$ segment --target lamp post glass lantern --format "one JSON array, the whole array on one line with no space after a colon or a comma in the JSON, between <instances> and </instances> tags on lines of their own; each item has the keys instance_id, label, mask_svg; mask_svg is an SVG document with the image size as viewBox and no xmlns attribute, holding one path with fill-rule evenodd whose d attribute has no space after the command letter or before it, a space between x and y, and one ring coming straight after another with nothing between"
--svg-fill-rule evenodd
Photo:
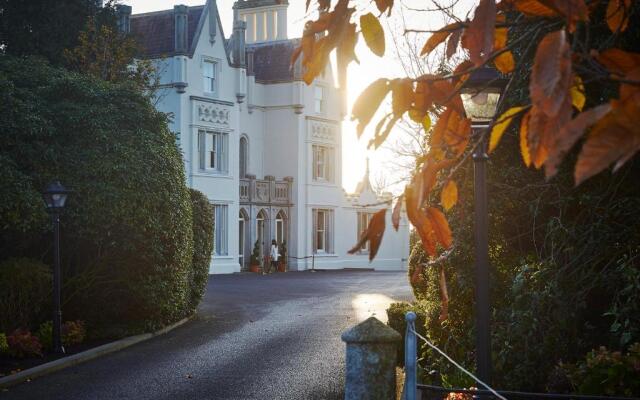
<instances>
[{"instance_id":1,"label":"lamp post glass lantern","mask_svg":"<svg viewBox=\"0 0 640 400\"><path fill-rule=\"evenodd\" d=\"M489 125L495 116L501 95L505 85L505 80L501 78L497 71L491 68L482 68L473 72L462 89L461 95L465 112L472 122L473 136L479 142L476 146L472 155L474 162L474 207L475 251L474 255L475 263L475 295L476 359L477 365L476 372L479 379L488 384L491 382L491 341L489 283L488 218L487 193L486 175L488 156L486 148Z\"/></svg>"},{"instance_id":2,"label":"lamp post glass lantern","mask_svg":"<svg viewBox=\"0 0 640 400\"><path fill-rule=\"evenodd\" d=\"M54 262L53 285L53 301L54 305L53 316L53 350L57 353L64 353L64 348L61 339L61 301L60 303L61 283L60 250L60 213L63 209L66 203L67 197L70 192L58 181L49 184L43 192L43 198L47 208L47 212L51 213L54 233Z\"/></svg>"}]
</instances>

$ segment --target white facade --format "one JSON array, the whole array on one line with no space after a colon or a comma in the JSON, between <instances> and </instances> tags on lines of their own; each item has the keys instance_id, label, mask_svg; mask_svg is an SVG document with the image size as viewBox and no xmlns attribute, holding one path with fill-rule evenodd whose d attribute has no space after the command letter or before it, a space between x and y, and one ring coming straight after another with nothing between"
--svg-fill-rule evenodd
<instances>
[{"instance_id":1,"label":"white facade","mask_svg":"<svg viewBox=\"0 0 640 400\"><path fill-rule=\"evenodd\" d=\"M290 56L298 41L286 39L286 0L239 0L234 6L234 33L228 41L224 38L215 1L209 0L206 5L197 7L175 6L173 10L131 16L131 30L145 49L144 56L155 60L162 74L163 89L159 93L158 109L173 116L170 128L176 135L183 153L188 185L204 193L216 207L216 239L210 273L231 273L247 269L254 242L263 243L266 255L272 239L287 241L289 270L318 269L369 268L384 270L405 269L409 250L407 221L403 218L398 233L391 228L391 209L387 213L387 229L376 259L369 265L367 253L348 255L347 251L354 245L370 214L389 205L366 206L384 201L373 192L366 176L355 194L346 194L342 187L342 95L335 85L330 69L308 87L300 78L300 65L289 69Z\"/></svg>"}]
</instances>

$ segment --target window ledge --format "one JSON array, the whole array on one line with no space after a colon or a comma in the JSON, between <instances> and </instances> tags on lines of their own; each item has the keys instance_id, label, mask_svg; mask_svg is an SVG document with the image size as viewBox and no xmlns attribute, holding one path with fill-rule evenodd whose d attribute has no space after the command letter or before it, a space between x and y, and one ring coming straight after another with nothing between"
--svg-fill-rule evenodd
<instances>
[{"instance_id":1,"label":"window ledge","mask_svg":"<svg viewBox=\"0 0 640 400\"><path fill-rule=\"evenodd\" d=\"M331 257L339 257L339 255L335 253L314 253L314 255L316 258Z\"/></svg>"},{"instance_id":2,"label":"window ledge","mask_svg":"<svg viewBox=\"0 0 640 400\"><path fill-rule=\"evenodd\" d=\"M223 173L209 172L203 171L193 172L192 176L206 177L210 177L227 179L231 179L235 178L232 175Z\"/></svg>"},{"instance_id":3,"label":"window ledge","mask_svg":"<svg viewBox=\"0 0 640 400\"><path fill-rule=\"evenodd\" d=\"M234 259L235 257L228 255L215 255L214 253L213 258L214 259Z\"/></svg>"}]
</instances>

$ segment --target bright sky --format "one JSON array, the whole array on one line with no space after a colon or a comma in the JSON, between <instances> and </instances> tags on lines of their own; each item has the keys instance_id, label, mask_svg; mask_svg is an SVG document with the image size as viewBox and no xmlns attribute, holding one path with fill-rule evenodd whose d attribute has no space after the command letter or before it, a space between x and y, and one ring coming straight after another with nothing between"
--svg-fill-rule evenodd
<instances>
[{"instance_id":1,"label":"bright sky","mask_svg":"<svg viewBox=\"0 0 640 400\"><path fill-rule=\"evenodd\" d=\"M373 152L366 149L379 115L372 122L360 140L356 137L355 124L347 120L343 124L343 185L348 192L352 192L364 173L366 164L366 157L370 158L371 177L375 187L376 181L385 181L392 192L399 192L403 186L393 183L399 180L403 174L393 163L397 155L384 147ZM406 76L397 56L396 48L391 37L387 34L386 55L382 58L377 57L368 50L361 36L356 53L360 60L360 65L352 64L348 72L348 90L349 110L359 94L374 80L381 77L392 78ZM423 9L433 7L433 1L415 0L396 1L396 7L393 14L389 19L385 17L381 18L385 31L389 33L388 26L400 35L404 28L437 29L449 21L438 12L419 13L400 6ZM204 4L206 0L124 0L123 3L133 6L133 14L168 9L172 9L175 4L196 5ZM306 20L303 0L290 0L288 12L288 32L290 38L300 37ZM232 23L232 7L235 0L217 0L225 36L230 34ZM443 6L455 4L454 12L463 19L476 1L472 0L437 0ZM395 129L386 142L391 144L404 139L402 131ZM368 7L374 14L378 14L372 1L358 0L358 8ZM415 46L421 47L427 35L419 38Z\"/></svg>"}]
</instances>

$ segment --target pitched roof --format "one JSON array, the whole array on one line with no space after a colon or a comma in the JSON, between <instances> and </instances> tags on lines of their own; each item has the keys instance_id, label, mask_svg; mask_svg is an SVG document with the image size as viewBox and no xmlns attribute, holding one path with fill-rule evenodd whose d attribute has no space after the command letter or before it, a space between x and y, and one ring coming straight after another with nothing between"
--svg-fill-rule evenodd
<instances>
[{"instance_id":1,"label":"pitched roof","mask_svg":"<svg viewBox=\"0 0 640 400\"><path fill-rule=\"evenodd\" d=\"M131 32L141 48L141 57L155 57L174 53L175 47L175 41L174 14L173 10L166 10L162 11L131 15ZM188 39L187 48L191 48L192 43L198 27L199 22L205 6L188 7Z\"/></svg>"},{"instance_id":2,"label":"pitched roof","mask_svg":"<svg viewBox=\"0 0 640 400\"><path fill-rule=\"evenodd\" d=\"M290 64L291 56L296 47L299 46L299 39L290 39L281 41L253 44L247 45L247 49L253 52L253 73L257 81L264 82L276 82L291 81L295 79L299 79L297 72Z\"/></svg>"}]
</instances>

